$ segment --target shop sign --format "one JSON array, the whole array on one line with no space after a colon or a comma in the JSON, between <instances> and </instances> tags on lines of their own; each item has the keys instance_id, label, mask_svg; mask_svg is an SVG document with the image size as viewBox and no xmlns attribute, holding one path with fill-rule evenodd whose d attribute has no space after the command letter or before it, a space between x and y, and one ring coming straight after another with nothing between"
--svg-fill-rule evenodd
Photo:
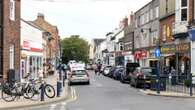
<instances>
[{"instance_id":1,"label":"shop sign","mask_svg":"<svg viewBox=\"0 0 195 110\"><path fill-rule=\"evenodd\" d=\"M23 46L21 46L25 49L28 49L29 51L30 47L30 43L29 42L24 40L23 42Z\"/></svg>"},{"instance_id":2,"label":"shop sign","mask_svg":"<svg viewBox=\"0 0 195 110\"><path fill-rule=\"evenodd\" d=\"M183 43L185 44L180 44L176 45L176 51L178 52L182 52L189 51L190 47L190 44L188 43Z\"/></svg>"},{"instance_id":3,"label":"shop sign","mask_svg":"<svg viewBox=\"0 0 195 110\"><path fill-rule=\"evenodd\" d=\"M135 54L135 59L140 59L146 57L147 57L148 53L147 55L148 52L145 50L141 50L143 51L136 51Z\"/></svg>"},{"instance_id":4,"label":"shop sign","mask_svg":"<svg viewBox=\"0 0 195 110\"><path fill-rule=\"evenodd\" d=\"M137 59L141 59L141 51L136 51L134 56L136 60Z\"/></svg>"},{"instance_id":5,"label":"shop sign","mask_svg":"<svg viewBox=\"0 0 195 110\"><path fill-rule=\"evenodd\" d=\"M143 51L142 52L142 57L147 57L147 51L145 50Z\"/></svg>"},{"instance_id":6,"label":"shop sign","mask_svg":"<svg viewBox=\"0 0 195 110\"><path fill-rule=\"evenodd\" d=\"M175 47L174 45L170 46L165 46L161 47L160 51L162 54L175 53L176 48Z\"/></svg>"},{"instance_id":7,"label":"shop sign","mask_svg":"<svg viewBox=\"0 0 195 110\"><path fill-rule=\"evenodd\" d=\"M125 51L123 52L122 53L123 56L131 55L132 54L131 51Z\"/></svg>"},{"instance_id":8,"label":"shop sign","mask_svg":"<svg viewBox=\"0 0 195 110\"><path fill-rule=\"evenodd\" d=\"M115 53L116 57L122 56L122 52L117 52Z\"/></svg>"}]
</instances>

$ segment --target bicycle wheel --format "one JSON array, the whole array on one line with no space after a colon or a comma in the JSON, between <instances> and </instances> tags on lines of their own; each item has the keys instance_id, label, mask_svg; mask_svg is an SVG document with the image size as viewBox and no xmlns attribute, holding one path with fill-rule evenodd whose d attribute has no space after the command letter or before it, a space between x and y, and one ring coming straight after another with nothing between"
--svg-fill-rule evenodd
<instances>
[{"instance_id":1,"label":"bicycle wheel","mask_svg":"<svg viewBox=\"0 0 195 110\"><path fill-rule=\"evenodd\" d=\"M39 89L40 88L36 87L36 85L32 86L29 86L26 91L26 95L32 100L37 100L41 97L39 96L40 94Z\"/></svg>"},{"instance_id":2,"label":"bicycle wheel","mask_svg":"<svg viewBox=\"0 0 195 110\"><path fill-rule=\"evenodd\" d=\"M2 93L1 96L2 94L2 99L7 102L10 102L15 100L16 96L17 93L15 88L3 87L2 89Z\"/></svg>"},{"instance_id":3,"label":"bicycle wheel","mask_svg":"<svg viewBox=\"0 0 195 110\"><path fill-rule=\"evenodd\" d=\"M45 95L49 98L54 98L55 96L55 90L53 86L49 84L46 84L44 89Z\"/></svg>"}]
</instances>

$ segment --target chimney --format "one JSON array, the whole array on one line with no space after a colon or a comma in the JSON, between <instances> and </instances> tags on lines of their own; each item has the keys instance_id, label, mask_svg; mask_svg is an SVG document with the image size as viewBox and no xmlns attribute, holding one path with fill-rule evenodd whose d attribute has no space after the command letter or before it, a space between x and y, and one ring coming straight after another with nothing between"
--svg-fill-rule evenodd
<instances>
[{"instance_id":1,"label":"chimney","mask_svg":"<svg viewBox=\"0 0 195 110\"><path fill-rule=\"evenodd\" d=\"M128 18L126 16L123 20L123 28L126 28L128 25Z\"/></svg>"},{"instance_id":2,"label":"chimney","mask_svg":"<svg viewBox=\"0 0 195 110\"><path fill-rule=\"evenodd\" d=\"M44 14L40 13L39 12L37 18L39 19L43 19L44 21Z\"/></svg>"},{"instance_id":3,"label":"chimney","mask_svg":"<svg viewBox=\"0 0 195 110\"><path fill-rule=\"evenodd\" d=\"M130 24L132 24L134 20L134 14L131 10L130 19L129 25Z\"/></svg>"}]
</instances>

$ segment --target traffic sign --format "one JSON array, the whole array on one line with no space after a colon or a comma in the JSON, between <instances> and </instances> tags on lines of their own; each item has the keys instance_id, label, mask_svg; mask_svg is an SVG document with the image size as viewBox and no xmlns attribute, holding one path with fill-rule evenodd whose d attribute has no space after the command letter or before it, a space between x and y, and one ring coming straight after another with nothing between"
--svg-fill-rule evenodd
<instances>
[{"instance_id":1,"label":"traffic sign","mask_svg":"<svg viewBox=\"0 0 195 110\"><path fill-rule=\"evenodd\" d=\"M157 48L155 50L155 57L160 58L161 52L160 54L160 50L161 49Z\"/></svg>"}]
</instances>

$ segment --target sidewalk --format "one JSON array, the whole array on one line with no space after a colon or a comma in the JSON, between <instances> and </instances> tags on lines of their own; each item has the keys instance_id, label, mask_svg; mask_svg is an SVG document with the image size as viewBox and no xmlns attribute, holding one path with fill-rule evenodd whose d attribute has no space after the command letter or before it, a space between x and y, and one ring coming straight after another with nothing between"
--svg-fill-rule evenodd
<instances>
[{"instance_id":1,"label":"sidewalk","mask_svg":"<svg viewBox=\"0 0 195 110\"><path fill-rule=\"evenodd\" d=\"M181 98L195 98L195 94L194 96L191 96L188 94L183 93L173 92L161 91L159 95L156 91L148 90L144 90L140 89L140 93L141 92L147 95L158 96L170 97Z\"/></svg>"},{"instance_id":2,"label":"sidewalk","mask_svg":"<svg viewBox=\"0 0 195 110\"><path fill-rule=\"evenodd\" d=\"M33 101L31 100L25 99L22 97L19 99L16 98L16 100L12 102L5 102L3 99L2 100L0 95L0 110L4 110L6 109L8 110L18 108L24 108L28 107L37 106L44 105L57 102L64 100L66 100L68 98L69 92L69 87L67 81L65 83L65 87L62 88L61 96L59 97L55 97L51 99L45 97L45 101L42 101L38 100L40 101L35 100L37 101ZM49 76L45 79L44 80L49 84L53 85L55 89L56 91L56 89L58 74L56 74L52 76ZM0 93L1 95L1 90Z\"/></svg>"}]
</instances>

